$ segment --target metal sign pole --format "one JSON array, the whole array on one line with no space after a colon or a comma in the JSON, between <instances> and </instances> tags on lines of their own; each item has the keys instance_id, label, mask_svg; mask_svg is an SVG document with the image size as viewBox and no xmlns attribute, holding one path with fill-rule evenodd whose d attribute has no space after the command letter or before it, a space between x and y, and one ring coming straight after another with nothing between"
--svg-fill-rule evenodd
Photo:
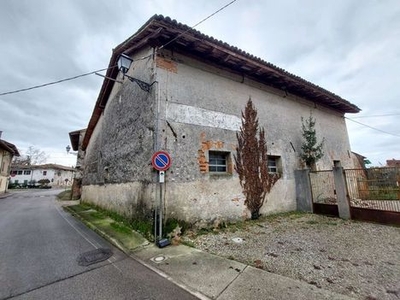
<instances>
[{"instance_id":1,"label":"metal sign pole","mask_svg":"<svg viewBox=\"0 0 400 300\"><path fill-rule=\"evenodd\" d=\"M161 176L161 172L163 172L164 171L159 171L159 179L160 199L159 203L160 207L159 218L159 239L157 240L161 241L162 237L162 231L163 213L162 196L162 187Z\"/></svg>"},{"instance_id":2,"label":"metal sign pole","mask_svg":"<svg viewBox=\"0 0 400 300\"><path fill-rule=\"evenodd\" d=\"M157 225L158 215L158 211L156 202L155 200L154 211L154 235L155 243L157 246Z\"/></svg>"},{"instance_id":3,"label":"metal sign pole","mask_svg":"<svg viewBox=\"0 0 400 300\"><path fill-rule=\"evenodd\" d=\"M157 238L157 224L155 224L155 234L156 244L161 248L166 246L170 244L169 238L163 239L162 229L163 225L163 215L164 211L163 206L163 184L165 181L165 171L170 167L171 163L171 159L168 153L164 151L159 151L154 153L152 157L152 164L154 168L158 171L159 183L159 190L160 188L159 194L158 217L159 225L158 223L159 234ZM157 210L155 209L156 221L158 216L156 214Z\"/></svg>"}]
</instances>

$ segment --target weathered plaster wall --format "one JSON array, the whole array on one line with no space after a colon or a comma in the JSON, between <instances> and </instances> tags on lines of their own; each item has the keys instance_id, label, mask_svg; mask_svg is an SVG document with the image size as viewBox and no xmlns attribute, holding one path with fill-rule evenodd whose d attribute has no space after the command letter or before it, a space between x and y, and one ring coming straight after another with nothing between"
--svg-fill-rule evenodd
<instances>
[{"instance_id":1,"label":"weathered plaster wall","mask_svg":"<svg viewBox=\"0 0 400 300\"><path fill-rule=\"evenodd\" d=\"M332 169L333 160L340 160L343 167L351 167L350 149L346 127L342 114L280 91L262 85L253 81L180 55L162 51L155 63L152 59L136 61L130 75L147 82L157 81L149 94L143 91L134 83L115 84L106 108L94 131L85 155L82 199L127 214L134 213L134 207L145 205L148 209L159 199L155 173L150 164L151 155L157 150L167 150L172 156L172 166L166 173L166 182L163 186L166 215L191 222L212 222L216 220L236 220L248 215L238 178L234 170L234 155L237 142L236 133L240 127L241 114L250 96L258 111L260 123L266 131L269 154L280 157L279 168L282 176L270 193L261 212L265 214L296 209L294 171L300 167L299 157L301 142L301 117L307 118L311 112L317 121L316 128L319 139L325 138L325 156L317 165L317 169ZM221 175L208 172L209 150L228 152L228 173ZM151 51L147 50L135 55L142 58Z\"/></svg>"},{"instance_id":2,"label":"weathered plaster wall","mask_svg":"<svg viewBox=\"0 0 400 300\"><path fill-rule=\"evenodd\" d=\"M10 167L12 159L12 155L7 151L0 149L0 193L4 193L7 192L10 173Z\"/></svg>"},{"instance_id":3,"label":"weathered plaster wall","mask_svg":"<svg viewBox=\"0 0 400 300\"><path fill-rule=\"evenodd\" d=\"M100 185L89 185L83 186L84 193L82 197L85 201L95 204L109 210L115 211L125 216L130 217L137 215L138 213L143 214L147 214L151 213L148 207L149 205L146 201L153 198L154 190L154 185L140 182L119 183Z\"/></svg>"},{"instance_id":4,"label":"weathered plaster wall","mask_svg":"<svg viewBox=\"0 0 400 300\"><path fill-rule=\"evenodd\" d=\"M325 136L324 158L316 164L318 169L332 169L333 160L340 160L343 167L351 167L350 148L345 122L342 114L299 98L265 86L238 75L234 75L223 70L211 67L175 53L163 52L163 57L158 57L158 79L160 86L161 125L159 134L162 141L160 147L171 153L173 163L167 175L166 194L167 215L192 221L203 219L211 221L217 218L237 219L246 214L238 178L233 169L233 158L237 141L235 132L239 129L241 112L250 96L257 109L260 123L266 130L269 155L280 156L280 169L282 176L269 195L261 213L268 213L292 210L296 209L295 193L294 170L301 167L299 157L302 140L301 133L301 117L307 119L311 111L317 122L316 129L320 141ZM227 175L213 175L208 172L208 150L228 151L230 160Z\"/></svg>"},{"instance_id":5,"label":"weathered plaster wall","mask_svg":"<svg viewBox=\"0 0 400 300\"><path fill-rule=\"evenodd\" d=\"M142 184L147 184L153 180L152 168L150 164L153 151L155 124L155 115L154 86L150 93L144 91L134 82L125 77L123 84L115 83L112 92L102 115L94 131L86 151L84 166L82 197L85 201L90 201L107 207L111 207L109 203L116 204L116 208L125 207L130 207L138 201L135 196L119 196L127 194L140 194L146 204L151 208L153 199L142 192ZM143 81L151 83L154 79L153 74L153 60L151 56L145 59L134 61L128 74ZM133 58L141 58L152 53L152 49L147 49L136 54ZM118 80L123 80L121 73ZM109 192L118 190L119 192Z\"/></svg>"}]
</instances>

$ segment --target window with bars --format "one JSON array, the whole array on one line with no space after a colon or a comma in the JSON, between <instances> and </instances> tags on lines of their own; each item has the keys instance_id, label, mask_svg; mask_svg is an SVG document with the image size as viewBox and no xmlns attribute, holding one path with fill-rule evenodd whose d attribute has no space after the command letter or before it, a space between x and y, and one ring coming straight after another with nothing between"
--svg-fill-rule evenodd
<instances>
[{"instance_id":1,"label":"window with bars","mask_svg":"<svg viewBox=\"0 0 400 300\"><path fill-rule=\"evenodd\" d=\"M229 152L211 151L209 151L209 172L222 173L227 173L229 156Z\"/></svg>"},{"instance_id":2,"label":"window with bars","mask_svg":"<svg viewBox=\"0 0 400 300\"><path fill-rule=\"evenodd\" d=\"M280 157L276 156L268 156L268 172L272 174L279 174L279 161Z\"/></svg>"}]
</instances>

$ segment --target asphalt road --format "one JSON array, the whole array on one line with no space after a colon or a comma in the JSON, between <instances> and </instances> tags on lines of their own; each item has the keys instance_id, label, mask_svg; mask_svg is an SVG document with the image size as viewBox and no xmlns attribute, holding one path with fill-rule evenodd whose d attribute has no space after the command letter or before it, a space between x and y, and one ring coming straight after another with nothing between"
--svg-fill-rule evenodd
<instances>
[{"instance_id":1,"label":"asphalt road","mask_svg":"<svg viewBox=\"0 0 400 300\"><path fill-rule=\"evenodd\" d=\"M24 192L20 192L6 198L0 199L0 299L155 299L198 299L187 292L139 263L123 253L64 211L54 198L61 190L30 190ZM113 254L109 259L86 266L78 264L78 258L84 254L99 248L110 249Z\"/></svg>"}]
</instances>

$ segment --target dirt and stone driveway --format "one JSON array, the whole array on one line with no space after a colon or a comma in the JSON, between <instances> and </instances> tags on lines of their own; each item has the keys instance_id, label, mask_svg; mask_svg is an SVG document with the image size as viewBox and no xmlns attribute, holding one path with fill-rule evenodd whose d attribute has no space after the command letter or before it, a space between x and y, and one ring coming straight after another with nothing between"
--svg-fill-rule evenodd
<instances>
[{"instance_id":1,"label":"dirt and stone driveway","mask_svg":"<svg viewBox=\"0 0 400 300\"><path fill-rule=\"evenodd\" d=\"M266 271L301 280L322 288L360 299L400 299L400 227L394 227L375 224L350 221L310 214L290 214L265 219L261 221L241 223L201 235L186 234L185 239L200 249L208 252L255 266Z\"/></svg>"}]
</instances>

